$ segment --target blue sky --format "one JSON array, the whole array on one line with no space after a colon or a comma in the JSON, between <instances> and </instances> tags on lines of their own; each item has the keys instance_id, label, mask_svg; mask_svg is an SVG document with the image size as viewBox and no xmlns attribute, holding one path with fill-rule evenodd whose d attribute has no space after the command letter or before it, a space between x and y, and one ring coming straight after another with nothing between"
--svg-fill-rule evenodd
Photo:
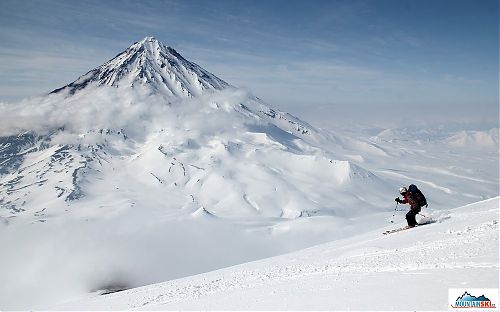
<instances>
[{"instance_id":1,"label":"blue sky","mask_svg":"<svg viewBox=\"0 0 500 312\"><path fill-rule=\"evenodd\" d=\"M499 2L495 0L413 0L247 1L52 1L42 0L34 1L0 0L0 101L13 101L47 92L75 80L78 76L103 63L145 36L153 36L231 84L247 88L271 104L322 125L343 120L361 120L386 122L400 120L465 121L498 123L498 54Z\"/></svg>"}]
</instances>

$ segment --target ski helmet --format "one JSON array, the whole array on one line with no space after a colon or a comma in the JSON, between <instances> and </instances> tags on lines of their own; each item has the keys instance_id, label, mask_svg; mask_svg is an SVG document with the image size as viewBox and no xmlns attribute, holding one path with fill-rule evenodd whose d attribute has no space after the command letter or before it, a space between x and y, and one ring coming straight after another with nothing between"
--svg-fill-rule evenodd
<instances>
[{"instance_id":1,"label":"ski helmet","mask_svg":"<svg viewBox=\"0 0 500 312\"><path fill-rule=\"evenodd\" d=\"M401 187L399 190L400 194L405 194L407 192L407 188L405 187Z\"/></svg>"}]
</instances>

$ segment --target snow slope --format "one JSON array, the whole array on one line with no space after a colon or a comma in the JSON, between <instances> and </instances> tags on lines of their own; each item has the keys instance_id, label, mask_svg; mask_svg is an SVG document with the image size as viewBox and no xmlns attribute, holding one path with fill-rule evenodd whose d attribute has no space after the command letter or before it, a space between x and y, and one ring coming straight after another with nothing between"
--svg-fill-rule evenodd
<instances>
[{"instance_id":1,"label":"snow slope","mask_svg":"<svg viewBox=\"0 0 500 312\"><path fill-rule=\"evenodd\" d=\"M11 104L0 103L0 287L0 309L30 309L43 307L91 293L132 288L193 275L277 255L379 229L386 224L394 209L394 199L400 186L416 183L428 197L431 211L435 212L498 196L498 139L490 132L492 145L477 144L474 150L455 145L457 131L442 136L443 130L392 130L381 133L331 133L318 129L297 117L272 107L253 95L230 85L151 37L146 37L104 64L48 95ZM402 221L405 213L398 211L394 219ZM487 142L477 135L470 139ZM428 133L430 140L422 139Z\"/></svg>"},{"instance_id":2,"label":"snow slope","mask_svg":"<svg viewBox=\"0 0 500 312\"><path fill-rule=\"evenodd\" d=\"M498 128L487 130L466 131L458 129L467 125L454 125L450 124L430 127L419 127L396 129L375 130L352 127L347 131L343 129L336 129L334 134L337 144L332 150L373 173L387 182L400 183L407 185L414 182L421 188L429 199L431 207L440 209L460 206L465 204L490 198L498 195L499 167L499 157ZM473 134L467 144L463 145L454 144L457 137L463 138L464 133Z\"/></svg>"},{"instance_id":3,"label":"snow slope","mask_svg":"<svg viewBox=\"0 0 500 312\"><path fill-rule=\"evenodd\" d=\"M384 195L397 188L362 167L324 148L329 139L312 126L296 117L273 108L249 93L232 87L155 39L149 37L136 43L109 61L49 95L0 106L0 250L10 250L0 260L0 308L34 308L97 290L135 287L194 274L284 253L351 234L366 215L386 212L388 206Z\"/></svg>"},{"instance_id":4,"label":"snow slope","mask_svg":"<svg viewBox=\"0 0 500 312\"><path fill-rule=\"evenodd\" d=\"M387 236L381 234L389 226L345 239L316 246L296 252L181 279L102 296L97 294L56 307L64 309L77 309L118 310L129 309L152 310L238 310L242 309L259 310L333 310L447 310L449 288L498 288L499 278L498 220L500 197L437 213L432 216L438 222Z\"/></svg>"}]
</instances>

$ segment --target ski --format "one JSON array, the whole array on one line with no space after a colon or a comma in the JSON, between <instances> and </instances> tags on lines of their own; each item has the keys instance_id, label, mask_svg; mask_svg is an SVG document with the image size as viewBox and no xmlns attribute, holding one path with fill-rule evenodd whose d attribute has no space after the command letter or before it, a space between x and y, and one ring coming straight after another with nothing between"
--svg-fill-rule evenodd
<instances>
[{"instance_id":1,"label":"ski","mask_svg":"<svg viewBox=\"0 0 500 312\"><path fill-rule=\"evenodd\" d=\"M414 228L414 227L404 226L406 227L403 227L391 230L388 230L382 233L383 234L385 235L394 233ZM436 222L435 220L431 220L429 221L424 223L418 224L415 227L423 226L424 225L431 224Z\"/></svg>"},{"instance_id":2,"label":"ski","mask_svg":"<svg viewBox=\"0 0 500 312\"><path fill-rule=\"evenodd\" d=\"M401 231L409 229L413 228L412 227L406 226L404 227L391 230L388 230L382 233L383 234L385 235Z\"/></svg>"}]
</instances>

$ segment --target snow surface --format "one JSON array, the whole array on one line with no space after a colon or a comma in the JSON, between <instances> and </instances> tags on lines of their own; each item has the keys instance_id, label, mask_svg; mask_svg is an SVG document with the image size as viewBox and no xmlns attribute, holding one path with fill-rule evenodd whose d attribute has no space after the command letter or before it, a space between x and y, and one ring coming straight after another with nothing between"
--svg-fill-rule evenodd
<instances>
[{"instance_id":1,"label":"snow surface","mask_svg":"<svg viewBox=\"0 0 500 312\"><path fill-rule=\"evenodd\" d=\"M83 299L55 307L59 309L73 309L122 310L129 309L152 310L297 310L446 310L448 306L448 288L497 288L499 280L498 227L499 197L455 209L439 211L431 216L438 222L386 236L382 235L380 229L333 242L320 245L292 253L194 276L102 296L95 294Z\"/></svg>"},{"instance_id":2,"label":"snow surface","mask_svg":"<svg viewBox=\"0 0 500 312\"><path fill-rule=\"evenodd\" d=\"M149 36L136 43L115 58L46 96L28 99L16 104L0 104L0 302L1 309L27 309L52 307L59 302L186 277L247 262L279 255L327 242L345 249L352 238L355 245L383 231L392 216L399 187L415 182L427 197L430 205L423 213L441 214L452 208L498 196L498 128L487 131L438 128L329 131L316 128L299 118L270 106L248 92L233 87ZM404 211L397 211L394 219L397 225L404 225Z\"/></svg>"}]
</instances>

